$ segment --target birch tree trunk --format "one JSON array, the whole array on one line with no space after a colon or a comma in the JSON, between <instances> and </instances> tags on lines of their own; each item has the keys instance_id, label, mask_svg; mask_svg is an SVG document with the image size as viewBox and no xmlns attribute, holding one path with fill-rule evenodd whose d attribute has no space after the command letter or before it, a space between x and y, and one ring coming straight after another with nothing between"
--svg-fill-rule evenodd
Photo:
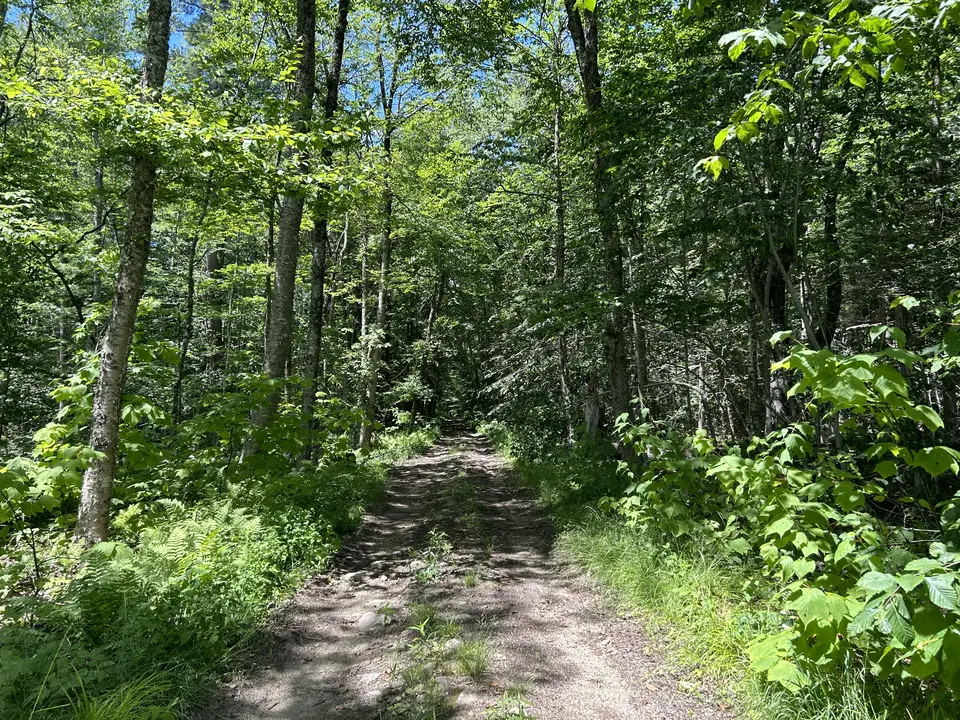
<instances>
[{"instance_id":1,"label":"birch tree trunk","mask_svg":"<svg viewBox=\"0 0 960 720\"><path fill-rule=\"evenodd\" d=\"M269 379L276 380L285 377L292 347L294 295L301 226L304 212L305 192L302 188L296 187L285 191L282 200L276 242L274 284L267 322L264 362L264 372ZM311 118L316 85L316 0L297 0L297 35L302 48L294 92L297 106L292 119L296 131L302 133L307 131ZM254 421L259 425L264 425L276 411L281 396L278 390L270 393L260 414ZM310 170L310 159L307 150L302 150L298 157L300 176L306 176Z\"/></svg>"},{"instance_id":2,"label":"birch tree trunk","mask_svg":"<svg viewBox=\"0 0 960 720\"><path fill-rule=\"evenodd\" d=\"M90 446L98 454L84 474L75 537L89 546L107 539L110 503L112 499L124 381L139 301L142 295L151 242L157 175L157 160L147 152L133 157L129 198L129 214L126 241L121 249L115 296L100 354L100 372L93 403ZM171 0L150 0L147 15L147 36L141 85L143 96L151 101L158 98L165 80L169 51Z\"/></svg>"}]
</instances>

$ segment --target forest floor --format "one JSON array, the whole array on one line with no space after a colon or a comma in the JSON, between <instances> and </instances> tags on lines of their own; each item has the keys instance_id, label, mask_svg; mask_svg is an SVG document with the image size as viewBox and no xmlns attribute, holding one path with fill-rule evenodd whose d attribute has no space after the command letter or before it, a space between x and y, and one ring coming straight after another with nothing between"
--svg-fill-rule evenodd
<instances>
[{"instance_id":1,"label":"forest floor","mask_svg":"<svg viewBox=\"0 0 960 720\"><path fill-rule=\"evenodd\" d=\"M307 584L277 617L266 638L250 655L247 674L223 685L198 719L355 720L441 718L632 720L718 719L732 716L710 699L710 691L683 679L633 620L616 615L583 577L551 553L555 531L531 493L512 483L508 466L476 435L443 439L426 454L397 465L386 497L368 512L361 529L344 543L331 571Z\"/></svg>"}]
</instances>

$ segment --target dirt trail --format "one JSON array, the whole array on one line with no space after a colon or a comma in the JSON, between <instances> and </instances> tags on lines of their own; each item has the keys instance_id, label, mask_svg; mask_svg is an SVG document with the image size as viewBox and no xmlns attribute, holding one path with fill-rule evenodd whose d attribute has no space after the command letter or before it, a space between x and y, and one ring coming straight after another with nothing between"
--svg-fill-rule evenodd
<instances>
[{"instance_id":1,"label":"dirt trail","mask_svg":"<svg viewBox=\"0 0 960 720\"><path fill-rule=\"evenodd\" d=\"M682 682L668 672L636 625L603 609L596 594L580 583L570 569L551 557L552 527L530 494L510 484L504 464L479 437L467 436L443 440L426 455L406 461L394 471L391 489L383 502L369 513L361 530L344 544L332 571L304 587L278 620L272 639L249 676L225 686L200 719L352 720L446 718L632 720L730 717L708 701L677 689ZM525 715L520 710L516 696L525 697ZM409 629L420 623L422 632Z\"/></svg>"}]
</instances>

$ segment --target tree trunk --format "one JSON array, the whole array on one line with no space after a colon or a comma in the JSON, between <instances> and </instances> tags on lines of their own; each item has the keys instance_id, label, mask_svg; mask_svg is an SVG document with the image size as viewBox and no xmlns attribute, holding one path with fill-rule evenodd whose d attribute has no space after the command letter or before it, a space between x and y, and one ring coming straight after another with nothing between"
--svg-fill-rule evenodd
<instances>
[{"instance_id":1,"label":"tree trunk","mask_svg":"<svg viewBox=\"0 0 960 720\"><path fill-rule=\"evenodd\" d=\"M380 95L385 124L383 144L386 166L386 184L384 200L384 228L381 246L376 325L369 333L370 339L366 384L364 395L364 417L361 425L360 446L362 451L370 450L377 412L377 394L383 345L386 339L387 327L387 295L391 260L394 199L391 176L394 101L396 97L398 62L392 69L388 82L382 55L378 55Z\"/></svg>"},{"instance_id":2,"label":"tree trunk","mask_svg":"<svg viewBox=\"0 0 960 720\"><path fill-rule=\"evenodd\" d=\"M264 361L264 372L268 379L277 380L285 377L291 352L294 320L293 314L296 273L299 252L300 234L305 202L305 192L300 186L286 190L282 200L277 237L273 295L269 310ZM297 105L293 119L295 130L300 133L306 132L311 119L316 82L315 36L316 32L316 0L297 0L297 35L302 48L294 92ZM256 423L264 425L276 411L280 397L279 391L275 390L269 394ZM310 170L308 153L304 150L299 153L298 161L301 177L306 176Z\"/></svg>"},{"instance_id":3,"label":"tree trunk","mask_svg":"<svg viewBox=\"0 0 960 720\"><path fill-rule=\"evenodd\" d=\"M562 149L562 90L558 74L553 123L553 158L554 162L556 231L555 246L555 282L559 291L563 292L565 277L565 260L566 252L565 227L566 207L561 153ZM563 407L567 442L572 444L575 440L568 366L568 353L565 330L561 330L558 337L560 394Z\"/></svg>"},{"instance_id":4,"label":"tree trunk","mask_svg":"<svg viewBox=\"0 0 960 720\"><path fill-rule=\"evenodd\" d=\"M329 244L328 228L329 224L329 186L325 185L319 189L314 215L314 229L312 247L311 278L311 291L304 394L302 404L303 413L308 430L312 430L315 424L312 415L317 392L322 352L322 336L326 298L325 294L326 266ZM324 103L324 122L329 125L338 110L345 37L351 0L339 0L337 25L335 29L333 49L326 75L326 95ZM321 152L321 165L330 166L333 160L333 149L328 144ZM310 457L313 453L312 441L305 444L305 456Z\"/></svg>"},{"instance_id":5,"label":"tree trunk","mask_svg":"<svg viewBox=\"0 0 960 720\"><path fill-rule=\"evenodd\" d=\"M195 298L195 272L196 254L199 238L199 233L195 233L189 244L186 298L186 304L177 365L176 377L172 394L172 410L174 426L179 426L182 421L182 393L183 383L186 371L187 356L192 342Z\"/></svg>"},{"instance_id":6,"label":"tree trunk","mask_svg":"<svg viewBox=\"0 0 960 720\"><path fill-rule=\"evenodd\" d=\"M603 245L605 286L611 297L611 307L606 316L604 331L604 347L611 387L611 405L615 419L630 410L629 369L626 356L624 311L619 302L624 289L624 259L616 221L609 152L605 142L604 111L598 62L598 29L597 14L588 10L577 10L575 0L565 0L569 28L574 44L589 118L588 123L594 150L593 186L594 204L598 218Z\"/></svg>"},{"instance_id":7,"label":"tree trunk","mask_svg":"<svg viewBox=\"0 0 960 720\"><path fill-rule=\"evenodd\" d=\"M391 264L394 196L392 189L389 185L389 171L384 203L384 229L380 252L380 270L378 284L376 323L373 329L368 331L370 338L370 343L364 404L364 416L361 428L360 448L365 451L370 449L377 413L377 396L383 345L385 341L387 328L388 295L388 284ZM384 142L384 147L388 168L392 157L392 128L388 127Z\"/></svg>"},{"instance_id":8,"label":"tree trunk","mask_svg":"<svg viewBox=\"0 0 960 720\"><path fill-rule=\"evenodd\" d=\"M90 446L98 454L84 474L75 537L89 546L107 538L110 504L112 499L124 381L139 301L142 294L150 248L157 177L157 160L147 154L134 156L132 165L127 239L121 250L115 296L100 356L100 372L93 403ZM155 100L161 91L165 78L169 52L171 0L150 0L147 15L147 37L141 86L144 96Z\"/></svg>"},{"instance_id":9,"label":"tree trunk","mask_svg":"<svg viewBox=\"0 0 960 720\"><path fill-rule=\"evenodd\" d=\"M840 188L848 159L860 126L860 112L858 108L851 115L844 139L834 164L829 178L824 201L824 241L826 248L826 301L817 332L818 342L821 348L830 349L838 327L843 298L842 255L837 226L837 207Z\"/></svg>"},{"instance_id":10,"label":"tree trunk","mask_svg":"<svg viewBox=\"0 0 960 720\"><path fill-rule=\"evenodd\" d=\"M177 368L177 372L173 390L172 408L174 425L179 426L183 419L182 404L182 389L187 367L187 360L194 332L194 322L196 279L196 256L201 230L208 211L212 192L212 188L209 183L204 196L203 206L197 221L197 227L189 243L187 281L186 304Z\"/></svg>"},{"instance_id":11,"label":"tree trunk","mask_svg":"<svg viewBox=\"0 0 960 720\"><path fill-rule=\"evenodd\" d=\"M225 348L222 293L218 290L211 290L208 295L208 302L214 307L214 313L207 318L206 323L207 330L213 350L207 361L207 371L213 371L223 364L225 357L224 350ZM204 257L204 267L209 280L219 280L222 274L223 264L223 252L221 248L211 248Z\"/></svg>"}]
</instances>

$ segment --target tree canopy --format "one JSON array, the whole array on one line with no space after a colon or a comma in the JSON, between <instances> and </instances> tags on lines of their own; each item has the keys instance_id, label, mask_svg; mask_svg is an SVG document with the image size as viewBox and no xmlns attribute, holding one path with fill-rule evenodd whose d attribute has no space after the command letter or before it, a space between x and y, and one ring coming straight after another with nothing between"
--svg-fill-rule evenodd
<instances>
[{"instance_id":1,"label":"tree canopy","mask_svg":"<svg viewBox=\"0 0 960 720\"><path fill-rule=\"evenodd\" d=\"M0 536L12 559L0 565L0 622L23 631L43 626L40 598L58 598L86 548L138 547L150 527L191 507L267 509L279 533L323 544L314 523L340 531L341 516L363 502L340 473L359 473L384 442L428 425L507 427L517 456L589 451L623 464L603 507L672 537L709 538L765 564L796 623L754 653L759 669L793 691L810 684L810 673L853 657L875 675L919 684L925 698L960 687L960 609L955 581L960 412L957 377L960 252L958 105L960 3L953 0L774 2L612 0L533 3L525 0L219 0L0 0L0 461ZM42 676L53 650L29 666L30 641L0 636L0 655L19 647L23 677ZM339 488L323 507L304 493L302 512L283 500L313 487ZM0 707L22 709L35 699L3 690Z\"/></svg>"}]
</instances>

